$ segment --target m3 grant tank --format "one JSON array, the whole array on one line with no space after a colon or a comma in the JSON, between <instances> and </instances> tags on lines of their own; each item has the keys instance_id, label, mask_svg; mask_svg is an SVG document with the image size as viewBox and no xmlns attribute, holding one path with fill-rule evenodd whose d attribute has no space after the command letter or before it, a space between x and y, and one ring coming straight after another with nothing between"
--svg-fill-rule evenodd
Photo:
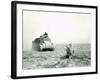
<instances>
[{"instance_id":1,"label":"m3 grant tank","mask_svg":"<svg viewBox=\"0 0 100 80\"><path fill-rule=\"evenodd\" d=\"M45 33L38 38L37 38L33 41L32 42L32 48L38 51L53 51L54 50L54 46L53 43L52 43L50 38L49 38L47 33L45 31Z\"/></svg>"}]
</instances>

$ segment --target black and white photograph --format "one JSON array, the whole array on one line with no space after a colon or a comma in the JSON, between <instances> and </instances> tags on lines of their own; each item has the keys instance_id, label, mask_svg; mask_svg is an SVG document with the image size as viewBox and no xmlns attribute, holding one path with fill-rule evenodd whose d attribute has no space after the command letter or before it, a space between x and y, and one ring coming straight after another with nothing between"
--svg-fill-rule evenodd
<instances>
[{"instance_id":1,"label":"black and white photograph","mask_svg":"<svg viewBox=\"0 0 100 80\"><path fill-rule=\"evenodd\" d=\"M68 12L44 11L34 11L23 10L23 48L22 47L23 51L23 69L30 69L55 68L72 67L91 66L91 14L87 13L78 13Z\"/></svg>"},{"instance_id":2,"label":"black and white photograph","mask_svg":"<svg viewBox=\"0 0 100 80\"><path fill-rule=\"evenodd\" d=\"M36 76L55 75L66 74L89 73L96 73L96 64L97 66L96 59L96 54L97 56L96 47L96 31L97 27L96 22L97 21L96 17L96 13L97 7L95 6L84 6L70 5L41 3L34 3L28 2L30 3L16 2L12 2L13 6L17 5L15 6L16 10L12 10L16 12L12 14L17 14L15 22L16 21L17 21L15 27L16 25L17 43L17 49L16 58L17 62L16 67L17 65L16 70L14 69L17 73L17 76L21 77L28 76ZM14 52L13 55L15 54Z\"/></svg>"}]
</instances>

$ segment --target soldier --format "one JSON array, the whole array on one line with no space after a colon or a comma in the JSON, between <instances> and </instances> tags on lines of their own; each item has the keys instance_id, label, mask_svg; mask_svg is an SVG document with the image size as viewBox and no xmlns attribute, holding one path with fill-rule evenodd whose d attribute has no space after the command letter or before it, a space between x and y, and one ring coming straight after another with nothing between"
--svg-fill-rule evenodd
<instances>
[{"instance_id":1,"label":"soldier","mask_svg":"<svg viewBox=\"0 0 100 80\"><path fill-rule=\"evenodd\" d=\"M48 33L45 32L44 35L45 38L48 37Z\"/></svg>"},{"instance_id":2,"label":"soldier","mask_svg":"<svg viewBox=\"0 0 100 80\"><path fill-rule=\"evenodd\" d=\"M51 41L49 37L48 38L48 33L45 32L43 36L45 42L46 41Z\"/></svg>"},{"instance_id":3,"label":"soldier","mask_svg":"<svg viewBox=\"0 0 100 80\"><path fill-rule=\"evenodd\" d=\"M66 54L67 52L66 58L70 58L70 57L72 54L71 49L72 45L70 44L66 46Z\"/></svg>"}]
</instances>

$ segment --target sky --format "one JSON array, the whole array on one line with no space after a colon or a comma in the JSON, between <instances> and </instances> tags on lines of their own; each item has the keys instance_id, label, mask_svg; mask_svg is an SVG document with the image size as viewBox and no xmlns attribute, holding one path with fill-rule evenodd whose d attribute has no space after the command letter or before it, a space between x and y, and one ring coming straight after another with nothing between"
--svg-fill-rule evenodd
<instances>
[{"instance_id":1,"label":"sky","mask_svg":"<svg viewBox=\"0 0 100 80\"><path fill-rule=\"evenodd\" d=\"M91 14L87 14L71 13L65 13L51 12L31 11L23 11L23 48L24 50L31 49L32 45L32 41L36 38L43 34L45 33L43 32L47 32L49 36L50 37L52 42L56 44L57 43L90 43L91 41Z\"/></svg>"}]
</instances>

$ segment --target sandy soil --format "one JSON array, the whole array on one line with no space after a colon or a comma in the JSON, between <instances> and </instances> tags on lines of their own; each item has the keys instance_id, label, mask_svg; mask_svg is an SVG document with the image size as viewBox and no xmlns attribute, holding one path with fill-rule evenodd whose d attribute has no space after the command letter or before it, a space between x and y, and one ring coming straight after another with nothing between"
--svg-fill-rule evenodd
<instances>
[{"instance_id":1,"label":"sandy soil","mask_svg":"<svg viewBox=\"0 0 100 80\"><path fill-rule=\"evenodd\" d=\"M24 70L31 69L47 68L56 68L71 67L77 67L90 66L91 64L91 59L90 55L91 57L90 51L90 47L86 47L86 45L84 46L80 46L76 45L78 46L74 46L73 45L72 50L74 50L74 51L73 55L69 58L67 58L64 56L68 53L66 53L66 49L65 45L55 45L55 50L53 51L43 51L41 52L33 50L29 51L23 51L23 67L22 67Z\"/></svg>"}]
</instances>

